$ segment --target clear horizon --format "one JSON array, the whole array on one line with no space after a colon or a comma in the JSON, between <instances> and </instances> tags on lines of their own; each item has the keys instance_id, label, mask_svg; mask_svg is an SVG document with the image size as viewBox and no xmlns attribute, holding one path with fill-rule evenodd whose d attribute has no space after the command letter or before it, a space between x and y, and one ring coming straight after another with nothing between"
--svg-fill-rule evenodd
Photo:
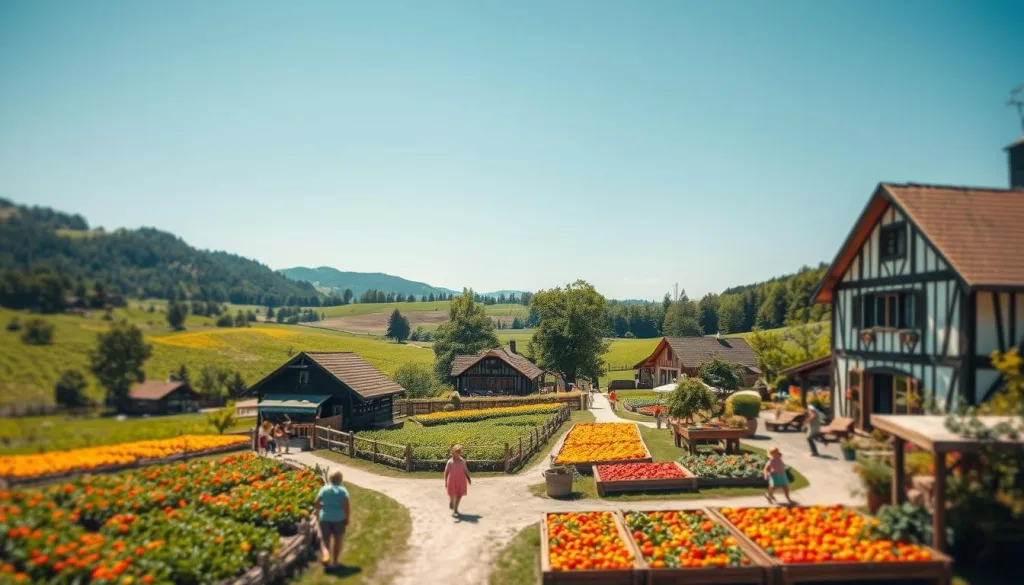
<instances>
[{"instance_id":1,"label":"clear horizon","mask_svg":"<svg viewBox=\"0 0 1024 585\"><path fill-rule=\"evenodd\" d=\"M1006 187L1006 145L1021 136L1020 120L1005 100L1024 77L1024 3L789 1L781 4L668 2L523 2L346 4L327 2L121 2L12 2L0 6L0 198L83 214L93 227L159 227L198 248L229 251L278 269L299 266L388 274L457 290L538 290L585 278L610 299L658 299L676 283L692 298L830 261L878 182L887 181Z\"/></svg>"}]
</instances>

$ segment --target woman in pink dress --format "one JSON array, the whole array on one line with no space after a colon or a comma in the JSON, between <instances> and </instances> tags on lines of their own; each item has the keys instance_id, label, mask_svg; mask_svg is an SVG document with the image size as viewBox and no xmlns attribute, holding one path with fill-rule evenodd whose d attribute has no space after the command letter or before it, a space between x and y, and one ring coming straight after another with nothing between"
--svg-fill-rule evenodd
<instances>
[{"instance_id":1,"label":"woman in pink dress","mask_svg":"<svg viewBox=\"0 0 1024 585\"><path fill-rule=\"evenodd\" d=\"M461 445L454 445L451 451L451 457L447 462L445 467L444 476L446 489L450 500L450 507L453 511L453 517L459 517L459 511L458 511L460 500L468 493L468 486L471 482L466 461L462 457L462 449Z\"/></svg>"}]
</instances>

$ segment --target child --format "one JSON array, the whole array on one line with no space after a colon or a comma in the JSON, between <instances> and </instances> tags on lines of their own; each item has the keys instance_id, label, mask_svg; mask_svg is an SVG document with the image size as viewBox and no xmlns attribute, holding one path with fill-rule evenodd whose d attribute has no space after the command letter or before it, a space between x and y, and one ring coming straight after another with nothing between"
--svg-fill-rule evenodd
<instances>
[{"instance_id":1,"label":"child","mask_svg":"<svg viewBox=\"0 0 1024 585\"><path fill-rule=\"evenodd\" d=\"M460 500L468 493L468 486L471 482L466 461L462 457L462 446L457 444L452 447L451 458L447 461L444 473L445 485L450 501L450 507L453 511L453 517L459 517L459 511L458 511Z\"/></svg>"},{"instance_id":2,"label":"child","mask_svg":"<svg viewBox=\"0 0 1024 585\"><path fill-rule=\"evenodd\" d=\"M314 504L314 510L318 515L321 534L321 553L323 562L331 568L337 567L342 550L344 536L348 526L351 512L348 491L343 485L343 475L339 469L329 475L329 482L321 488L317 494Z\"/></svg>"},{"instance_id":3,"label":"child","mask_svg":"<svg viewBox=\"0 0 1024 585\"><path fill-rule=\"evenodd\" d=\"M782 460L781 451L776 447L772 447L769 451L770 459L765 466L763 472L764 478L770 482L768 490L764 495L770 503L776 503L774 492L777 487L782 487L788 504L793 505L794 503L790 496L788 479L785 465Z\"/></svg>"},{"instance_id":4,"label":"child","mask_svg":"<svg viewBox=\"0 0 1024 585\"><path fill-rule=\"evenodd\" d=\"M268 453L276 455L276 448L277 442L275 438L275 432L277 429L276 425L268 421L266 424L266 431L268 438Z\"/></svg>"}]
</instances>

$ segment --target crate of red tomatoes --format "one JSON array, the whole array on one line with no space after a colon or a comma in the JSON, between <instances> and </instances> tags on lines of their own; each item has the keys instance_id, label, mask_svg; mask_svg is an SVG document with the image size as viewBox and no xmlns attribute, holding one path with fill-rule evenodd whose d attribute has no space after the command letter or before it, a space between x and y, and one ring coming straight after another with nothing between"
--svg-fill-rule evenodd
<instances>
[{"instance_id":1,"label":"crate of red tomatoes","mask_svg":"<svg viewBox=\"0 0 1024 585\"><path fill-rule=\"evenodd\" d=\"M622 520L630 534L630 544L648 572L648 584L653 585L673 585L677 584L700 585L721 583L738 584L763 584L771 568L771 561L755 547L747 542L719 517L703 509L658 511L625 511Z\"/></svg>"},{"instance_id":2,"label":"crate of red tomatoes","mask_svg":"<svg viewBox=\"0 0 1024 585\"><path fill-rule=\"evenodd\" d=\"M606 493L621 492L680 491L696 491L698 484L698 478L678 462L664 462L654 463L644 462L601 465L594 465L594 478L598 495L603 497Z\"/></svg>"},{"instance_id":3,"label":"crate of red tomatoes","mask_svg":"<svg viewBox=\"0 0 1024 585\"><path fill-rule=\"evenodd\" d=\"M857 583L866 582L947 584L950 578L951 558L925 545L891 539L878 531L878 520L852 509L837 505L813 506L730 508L712 508L710 512L732 525L739 536L765 554L773 564L776 581L784 585L795 583Z\"/></svg>"},{"instance_id":4,"label":"crate of red tomatoes","mask_svg":"<svg viewBox=\"0 0 1024 585\"><path fill-rule=\"evenodd\" d=\"M586 584L591 585L642 585L647 582L642 560L637 557L629 543L629 537L618 514L608 511L595 512L548 513L543 515L540 527L542 581L544 585Z\"/></svg>"}]
</instances>

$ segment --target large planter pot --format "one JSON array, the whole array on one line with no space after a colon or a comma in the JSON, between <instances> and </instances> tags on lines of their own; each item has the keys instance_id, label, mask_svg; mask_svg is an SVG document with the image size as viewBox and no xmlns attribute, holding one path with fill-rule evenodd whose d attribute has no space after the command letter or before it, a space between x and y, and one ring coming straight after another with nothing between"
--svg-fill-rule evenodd
<instances>
[{"instance_id":1,"label":"large planter pot","mask_svg":"<svg viewBox=\"0 0 1024 585\"><path fill-rule=\"evenodd\" d=\"M847 461L856 461L856 449L842 449L843 458Z\"/></svg>"},{"instance_id":2,"label":"large planter pot","mask_svg":"<svg viewBox=\"0 0 1024 585\"><path fill-rule=\"evenodd\" d=\"M754 438L757 432L759 419L755 418L750 418L752 419L747 419L747 438Z\"/></svg>"},{"instance_id":3,"label":"large planter pot","mask_svg":"<svg viewBox=\"0 0 1024 585\"><path fill-rule=\"evenodd\" d=\"M568 497L572 492L573 473L568 469L563 469L553 468L544 471L543 475L545 479L547 494L549 497L556 498Z\"/></svg>"},{"instance_id":4,"label":"large planter pot","mask_svg":"<svg viewBox=\"0 0 1024 585\"><path fill-rule=\"evenodd\" d=\"M877 494L871 491L867 491L867 505L870 513L874 515L882 505L890 503L890 497L888 494L884 495Z\"/></svg>"}]
</instances>

